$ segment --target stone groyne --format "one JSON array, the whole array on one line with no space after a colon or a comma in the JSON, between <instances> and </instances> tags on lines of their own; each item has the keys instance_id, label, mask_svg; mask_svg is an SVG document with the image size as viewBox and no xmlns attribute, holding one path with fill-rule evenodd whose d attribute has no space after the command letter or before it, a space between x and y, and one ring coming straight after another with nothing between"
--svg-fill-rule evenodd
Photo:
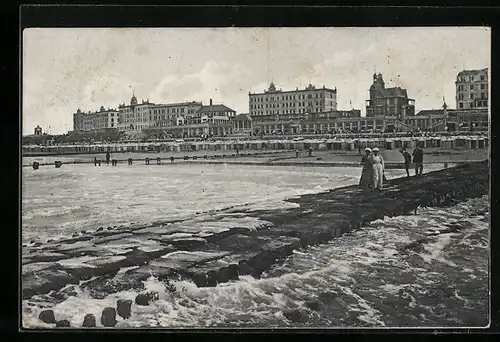
<instances>
[{"instance_id":1,"label":"stone groyne","mask_svg":"<svg viewBox=\"0 0 500 342\"><path fill-rule=\"evenodd\" d=\"M452 205L463 200L489 194L489 166L487 162L476 162L427 173L422 176L389 180L382 192L365 193L356 186L339 188L323 193L300 196L289 201L297 204L297 208L247 211L236 208L229 208L218 213L214 220L223 220L225 215L257 219L261 224L249 229L236 224L223 231L207 234L201 234L182 222L159 222L145 226L141 225L101 228L96 232L77 234L71 239L42 243L35 242L23 247L22 297L27 300L34 295L57 291L69 284L79 284L97 298L103 298L110 294L129 289L142 290L143 281L153 276L169 285L171 280L186 279L193 281L200 287L215 286L219 283L237 280L240 275L251 275L257 278L266 270L293 253L294 249L324 243L357 229L370 222L384 217L414 213L420 206L443 206ZM136 305L145 305L155 298L154 294L142 293L136 299ZM128 247L125 251L116 247L116 242Z\"/></svg>"}]
</instances>

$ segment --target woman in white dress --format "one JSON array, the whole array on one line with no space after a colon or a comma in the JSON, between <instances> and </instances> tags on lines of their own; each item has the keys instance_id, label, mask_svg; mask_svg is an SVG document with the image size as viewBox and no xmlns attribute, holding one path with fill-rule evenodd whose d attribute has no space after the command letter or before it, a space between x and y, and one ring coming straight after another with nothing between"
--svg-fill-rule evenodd
<instances>
[{"instance_id":1,"label":"woman in white dress","mask_svg":"<svg viewBox=\"0 0 500 342\"><path fill-rule=\"evenodd\" d=\"M384 164L384 160L377 147L376 147L372 149L373 154L372 158L373 168L373 184L375 185L372 187L376 190L381 190L383 184Z\"/></svg>"}]
</instances>

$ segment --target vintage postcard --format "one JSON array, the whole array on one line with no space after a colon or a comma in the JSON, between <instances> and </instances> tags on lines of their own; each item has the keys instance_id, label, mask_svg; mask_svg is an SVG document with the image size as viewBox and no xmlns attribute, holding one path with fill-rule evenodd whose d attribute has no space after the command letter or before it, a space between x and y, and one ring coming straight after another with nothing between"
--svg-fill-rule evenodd
<instances>
[{"instance_id":1,"label":"vintage postcard","mask_svg":"<svg viewBox=\"0 0 500 342\"><path fill-rule=\"evenodd\" d=\"M29 28L22 32L22 189L21 261L22 265L22 329L235 328L325 328L486 327L490 324L489 153L491 30L486 27L354 27L234 28Z\"/></svg>"}]
</instances>

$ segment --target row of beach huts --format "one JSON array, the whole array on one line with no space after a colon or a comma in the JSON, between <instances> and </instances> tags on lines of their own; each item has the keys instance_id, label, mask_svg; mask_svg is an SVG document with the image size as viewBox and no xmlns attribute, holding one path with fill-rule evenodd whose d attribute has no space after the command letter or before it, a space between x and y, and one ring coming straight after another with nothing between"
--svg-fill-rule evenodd
<instances>
[{"instance_id":1,"label":"row of beach huts","mask_svg":"<svg viewBox=\"0 0 500 342\"><path fill-rule=\"evenodd\" d=\"M352 139L332 139L290 140L215 141L183 142L131 143L97 144L64 145L50 146L40 146L36 145L24 146L22 151L24 156L43 154L69 154L115 152L180 152L203 151L252 150L328 150L351 151L361 148L370 147L376 147L384 149L399 149L403 147L413 149L419 144L424 148L459 149L484 149L489 147L489 138L485 136L460 136L456 137L431 137L409 138L386 138Z\"/></svg>"}]
</instances>

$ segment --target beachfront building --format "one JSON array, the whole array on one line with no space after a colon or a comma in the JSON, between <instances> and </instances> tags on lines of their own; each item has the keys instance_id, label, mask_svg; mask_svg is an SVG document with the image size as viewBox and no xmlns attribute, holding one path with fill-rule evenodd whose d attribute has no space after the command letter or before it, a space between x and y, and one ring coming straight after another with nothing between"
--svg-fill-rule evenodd
<instances>
[{"instance_id":1,"label":"beachfront building","mask_svg":"<svg viewBox=\"0 0 500 342\"><path fill-rule=\"evenodd\" d=\"M147 128L163 127L167 127L185 123L194 120L197 112L202 106L202 102L191 101L193 102L188 102L165 104L158 104L150 107L149 119Z\"/></svg>"},{"instance_id":2,"label":"beachfront building","mask_svg":"<svg viewBox=\"0 0 500 342\"><path fill-rule=\"evenodd\" d=\"M202 102L188 102L180 104L166 105L159 105L153 109L153 117L156 109L156 115L166 115L161 120L159 125L151 125L144 130L148 136L156 136L182 138L219 137L226 136L233 133L233 124L232 120L236 115L236 111L222 104L214 104L210 98L210 105L203 105Z\"/></svg>"},{"instance_id":3,"label":"beachfront building","mask_svg":"<svg viewBox=\"0 0 500 342\"><path fill-rule=\"evenodd\" d=\"M95 112L83 112L79 109L73 115L73 127L74 131L97 131L111 128L112 129L117 129L119 125L119 118L120 114L118 110L112 109L105 109L102 105L100 110Z\"/></svg>"},{"instance_id":4,"label":"beachfront building","mask_svg":"<svg viewBox=\"0 0 500 342\"><path fill-rule=\"evenodd\" d=\"M38 124L34 129L34 135L42 135L42 129Z\"/></svg>"},{"instance_id":5,"label":"beachfront building","mask_svg":"<svg viewBox=\"0 0 500 342\"><path fill-rule=\"evenodd\" d=\"M403 119L406 117L415 115L415 100L408 97L407 90L400 87L385 88L385 83L382 75L380 72L377 76L376 72L373 76L373 82L369 89L370 99L366 101L366 117L394 117L399 119Z\"/></svg>"},{"instance_id":6,"label":"beachfront building","mask_svg":"<svg viewBox=\"0 0 500 342\"><path fill-rule=\"evenodd\" d=\"M333 111L337 109L337 89L332 89L324 87L318 88L310 84L304 89L299 89L288 91L283 91L277 88L272 82L268 89L261 93L253 93L249 92L249 115L253 118L271 115L296 114L316 113Z\"/></svg>"},{"instance_id":7,"label":"beachfront building","mask_svg":"<svg viewBox=\"0 0 500 342\"><path fill-rule=\"evenodd\" d=\"M139 132L143 129L150 127L150 110L155 107L155 104L150 102L148 100L138 103L137 99L134 94L130 101L130 105L120 104L118 108L119 110L120 124L119 126L120 130L127 132Z\"/></svg>"},{"instance_id":8,"label":"beachfront building","mask_svg":"<svg viewBox=\"0 0 500 342\"><path fill-rule=\"evenodd\" d=\"M253 123L252 119L248 113L237 114L234 118L231 119L233 125L232 130L232 136L246 137L254 135L253 134Z\"/></svg>"},{"instance_id":9,"label":"beachfront building","mask_svg":"<svg viewBox=\"0 0 500 342\"><path fill-rule=\"evenodd\" d=\"M326 112L314 113L302 113L280 114L251 117L253 122L254 135L265 135L280 134L284 135L305 134L309 133L314 134L329 133L333 133L340 130L340 126L338 125L339 119L360 118L360 110L353 109L351 110L334 110Z\"/></svg>"},{"instance_id":10,"label":"beachfront building","mask_svg":"<svg viewBox=\"0 0 500 342\"><path fill-rule=\"evenodd\" d=\"M228 120L236 116L236 111L228 107L223 104L214 104L210 98L209 105L203 105L198 109L190 123L210 123L215 124L228 122Z\"/></svg>"},{"instance_id":11,"label":"beachfront building","mask_svg":"<svg viewBox=\"0 0 500 342\"><path fill-rule=\"evenodd\" d=\"M477 70L465 70L458 73L456 82L456 108L460 110L469 109L488 109L488 68Z\"/></svg>"},{"instance_id":12,"label":"beachfront building","mask_svg":"<svg viewBox=\"0 0 500 342\"><path fill-rule=\"evenodd\" d=\"M489 121L489 103L488 68L476 70L464 70L458 73L456 81L456 98L458 123L460 131L487 130Z\"/></svg>"}]
</instances>

